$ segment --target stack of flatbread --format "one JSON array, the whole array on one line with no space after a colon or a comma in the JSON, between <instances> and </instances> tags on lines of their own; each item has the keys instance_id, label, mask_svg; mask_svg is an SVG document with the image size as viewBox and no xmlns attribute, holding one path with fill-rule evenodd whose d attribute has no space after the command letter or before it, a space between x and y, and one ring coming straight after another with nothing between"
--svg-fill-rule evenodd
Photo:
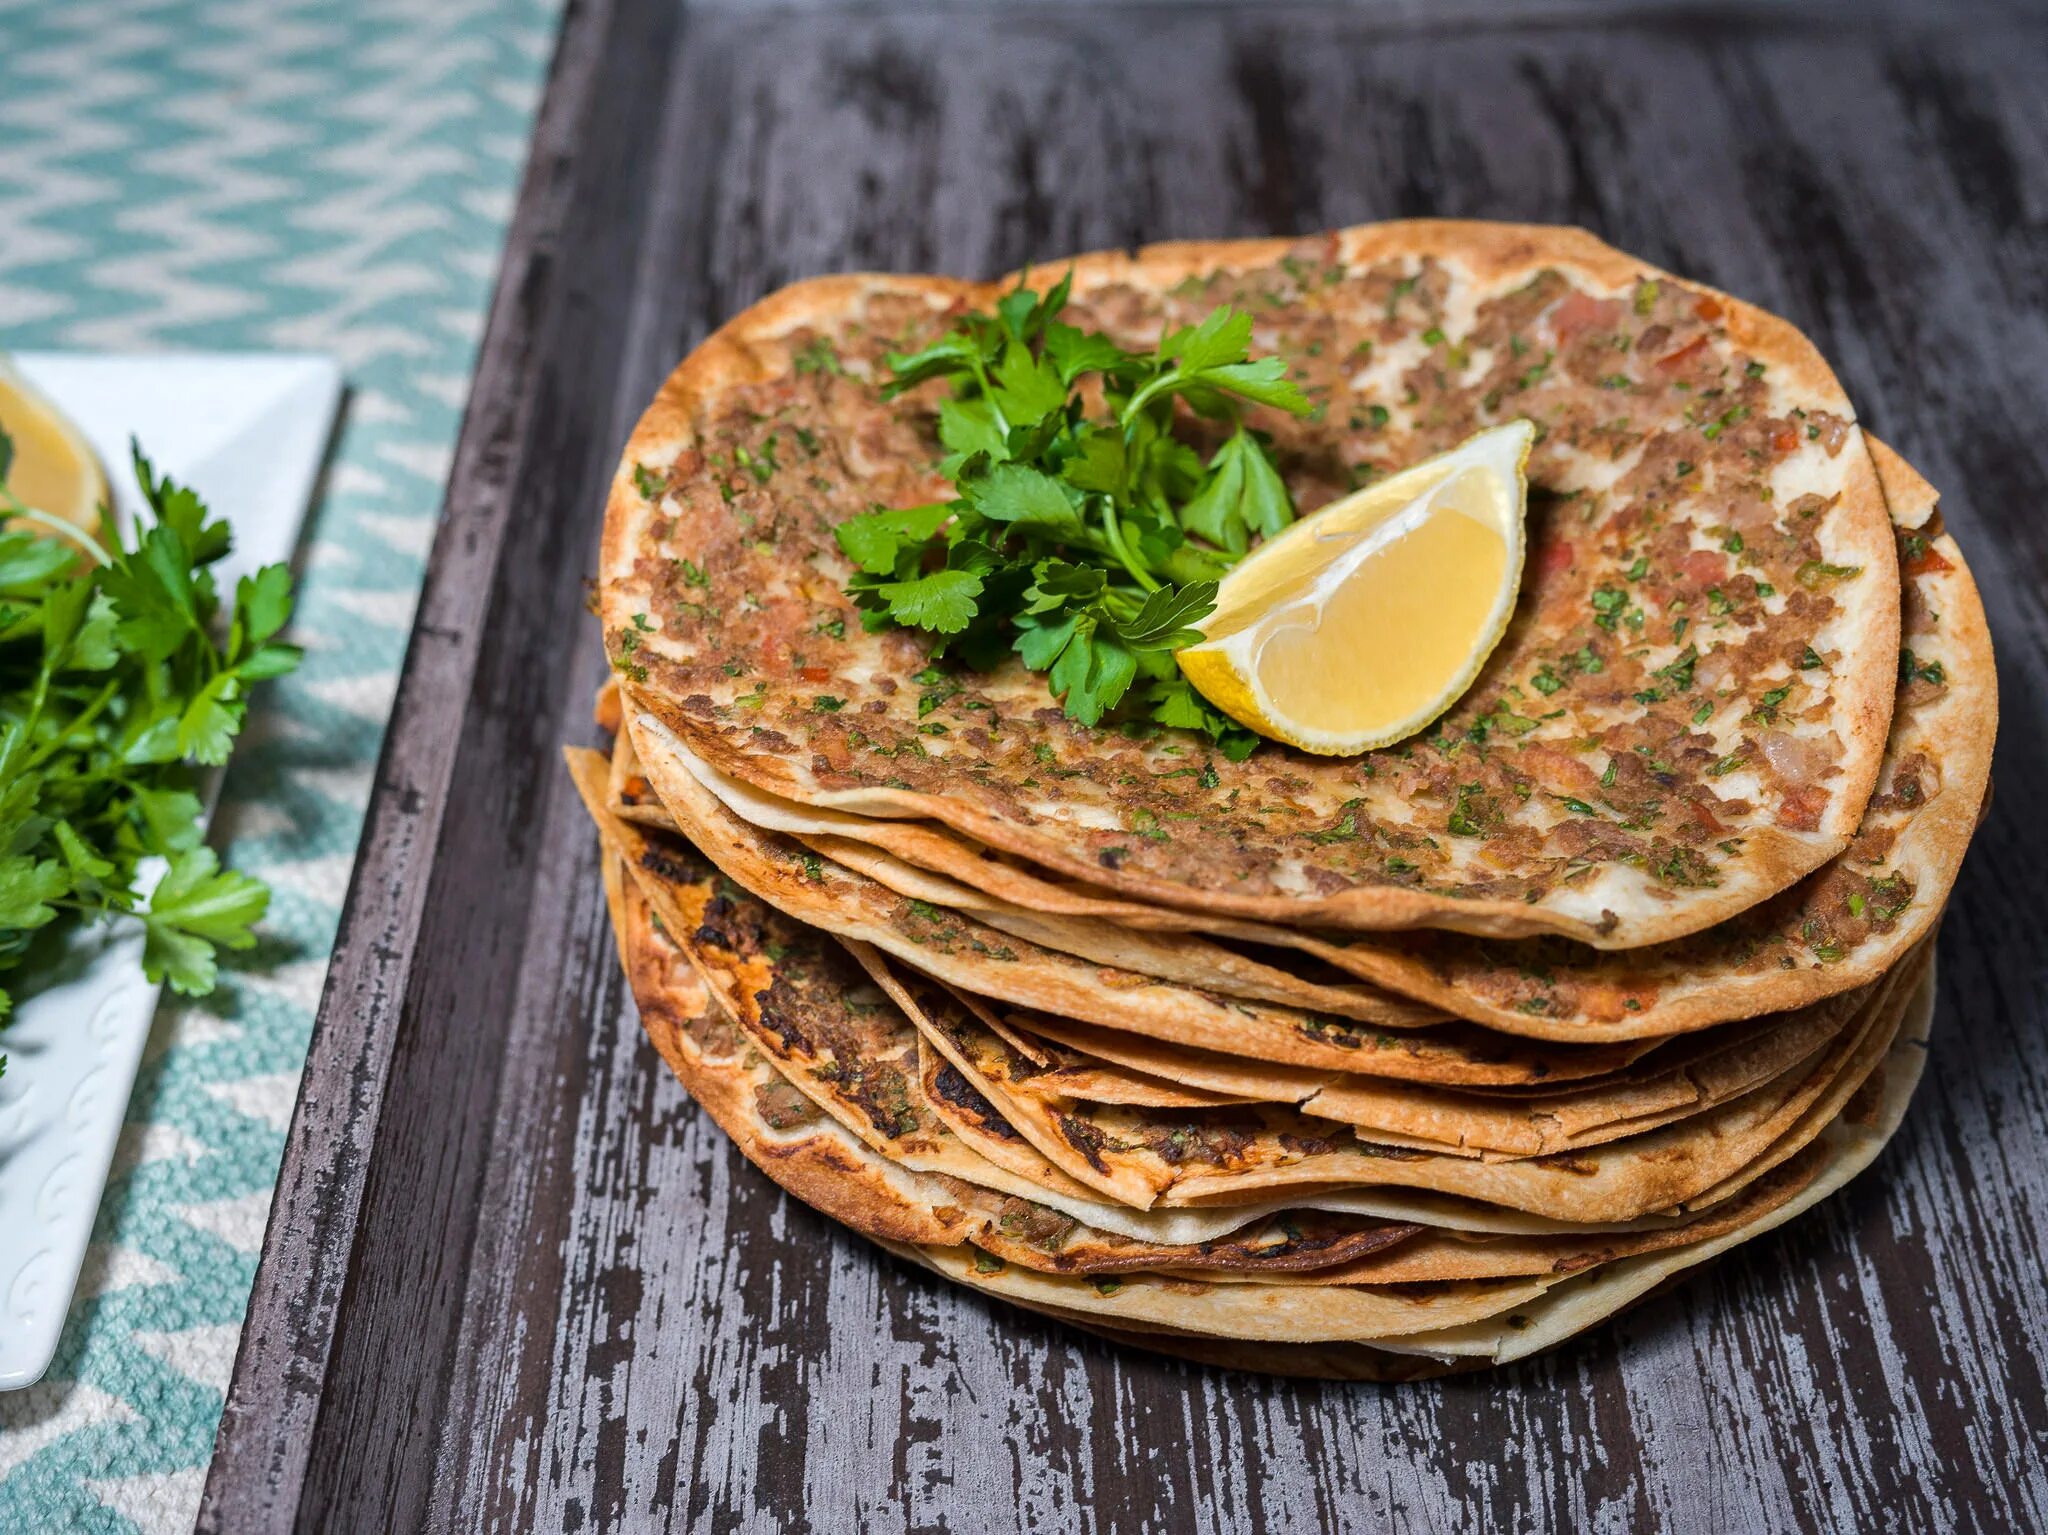
<instances>
[{"instance_id":1,"label":"stack of flatbread","mask_svg":"<svg viewBox=\"0 0 2048 1535\"><path fill-rule=\"evenodd\" d=\"M1428 221L1361 227L1316 240L1172 246L1078 258L1067 320L1137 347L1232 303L1320 408L1309 418L1254 416L1302 512L1510 418L1534 421L1528 560L1514 623L1467 695L1423 736L1362 757L1313 757L1270 742L1236 762L1195 733L1141 723L1082 727L1015 661L985 672L938 659L915 633L863 629L833 527L856 512L945 499L932 387L884 399L885 354L914 350L1007 285L862 275L800 283L746 310L683 361L638 426L611 492L596 601L616 676L599 703L611 750L568 753L600 835L618 947L649 1034L676 1075L765 1173L820 1210L960 1284L1149 1347L1251 1369L1390 1379L1528 1355L1603 1319L1695 1264L1791 1218L1868 1165L1902 1118L1928 1044L1933 936L1986 795L1997 704L1989 636L1973 582L1925 481L1862 430L1828 365L1793 327L1570 230Z\"/></svg>"}]
</instances>

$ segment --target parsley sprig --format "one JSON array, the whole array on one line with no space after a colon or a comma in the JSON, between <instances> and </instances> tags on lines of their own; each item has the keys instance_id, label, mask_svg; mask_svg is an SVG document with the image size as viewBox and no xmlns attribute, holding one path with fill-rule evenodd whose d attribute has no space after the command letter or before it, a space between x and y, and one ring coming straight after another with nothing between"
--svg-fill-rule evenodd
<instances>
[{"instance_id":1,"label":"parsley sprig","mask_svg":"<svg viewBox=\"0 0 2048 1535\"><path fill-rule=\"evenodd\" d=\"M243 721L250 686L296 667L301 652L276 638L291 614L291 572L274 564L238 581L230 603L208 569L230 550L230 531L191 490L160 476L137 448L133 466L154 523L128 539L104 507L95 533L78 530L24 504L6 488L14 443L0 430L0 979L21 966L37 940L67 921L133 916L145 927L145 974L189 996L207 993L216 981L216 950L248 948L269 900L266 887L246 875L222 869L202 840L193 766L224 764ZM8 992L0 988L0 1022L12 1008ZM160 866L162 873L146 896L139 887Z\"/></svg>"},{"instance_id":2,"label":"parsley sprig","mask_svg":"<svg viewBox=\"0 0 2048 1535\"><path fill-rule=\"evenodd\" d=\"M943 473L958 493L947 501L857 514L836 528L839 544L858 569L846 587L871 631L897 626L926 631L942 652L985 670L1013 651L1046 681L1071 718L1092 726L1120 707L1166 725L1205 731L1233 759L1248 755L1257 739L1205 703L1173 666L1172 652L1200 639L1199 623L1214 611L1218 581L1258 537L1278 533L1295 517L1291 498L1269 457L1267 438L1243 420L1245 401L1303 415L1312 409L1278 357L1250 357L1252 317L1227 306L1164 336L1152 352L1138 352L1059 320L1070 294L1071 272L1043 296L1020 284L997 301L994 314L970 313L930 347L889 357L885 398L939 379L952 387L937 409ZM1174 430L1177 404L1230 430L1206 460Z\"/></svg>"}]
</instances>

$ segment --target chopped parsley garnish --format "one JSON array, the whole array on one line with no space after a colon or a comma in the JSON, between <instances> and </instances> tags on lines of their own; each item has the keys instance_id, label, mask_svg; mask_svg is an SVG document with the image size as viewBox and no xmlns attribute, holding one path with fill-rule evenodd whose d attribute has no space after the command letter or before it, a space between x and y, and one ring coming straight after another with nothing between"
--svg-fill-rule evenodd
<instances>
[{"instance_id":1,"label":"chopped parsley garnish","mask_svg":"<svg viewBox=\"0 0 2048 1535\"><path fill-rule=\"evenodd\" d=\"M1796 578L1801 585L1809 589L1821 589L1843 580L1852 578L1860 574L1862 567L1858 566L1838 565L1816 560L1810 560L1803 563L1796 572Z\"/></svg>"},{"instance_id":2,"label":"chopped parsley garnish","mask_svg":"<svg viewBox=\"0 0 2048 1535\"><path fill-rule=\"evenodd\" d=\"M1217 582L1258 537L1276 534L1294 519L1294 506L1261 434L1242 420L1246 402L1306 415L1313 409L1278 357L1251 358L1251 316L1227 306L1165 337L1152 352L1128 352L1109 338L1061 322L1071 276L1042 296L1020 285L997 300L994 313L971 313L921 352L890 356L886 398L937 379L952 388L938 407L938 434L948 453L939 468L956 493L946 502L870 511L839 524L837 542L859 569L846 587L870 627L924 630L940 653L985 670L1011 651L1040 673L1073 719L1092 726L1131 700L1154 723L1204 731L1235 761L1251 753L1257 738L1210 707L1177 672L1171 653L1201 638L1197 625L1214 610ZM1206 461L1172 432L1179 400L1230 428Z\"/></svg>"},{"instance_id":3,"label":"chopped parsley garnish","mask_svg":"<svg viewBox=\"0 0 2048 1535\"><path fill-rule=\"evenodd\" d=\"M1729 427L1747 418L1750 413L1748 407L1739 405L1731 408L1702 429L1702 436L1709 440L1715 440Z\"/></svg>"},{"instance_id":4,"label":"chopped parsley garnish","mask_svg":"<svg viewBox=\"0 0 2048 1535\"><path fill-rule=\"evenodd\" d=\"M1484 835L1486 823L1491 814L1496 814L1480 783L1469 783L1459 788L1452 811L1447 820L1447 830L1455 835L1479 837Z\"/></svg>"},{"instance_id":5,"label":"chopped parsley garnish","mask_svg":"<svg viewBox=\"0 0 2048 1535\"><path fill-rule=\"evenodd\" d=\"M636 489L643 499L650 501L658 500L665 490L666 483L663 477L657 475L645 466L636 462L632 469L632 476Z\"/></svg>"},{"instance_id":6,"label":"chopped parsley garnish","mask_svg":"<svg viewBox=\"0 0 2048 1535\"><path fill-rule=\"evenodd\" d=\"M1359 835L1357 820L1357 810L1364 802L1358 798L1344 802L1339 818L1329 827L1324 830L1302 833L1308 840L1320 845L1356 840Z\"/></svg>"},{"instance_id":7,"label":"chopped parsley garnish","mask_svg":"<svg viewBox=\"0 0 2048 1535\"><path fill-rule=\"evenodd\" d=\"M830 337L819 335L797 352L794 363L797 374L843 374L844 370Z\"/></svg>"},{"instance_id":8,"label":"chopped parsley garnish","mask_svg":"<svg viewBox=\"0 0 2048 1535\"><path fill-rule=\"evenodd\" d=\"M1615 629L1629 600L1626 592L1616 587L1603 586L1598 588L1591 594L1590 601L1596 615L1594 621L1598 626L1611 632Z\"/></svg>"},{"instance_id":9,"label":"chopped parsley garnish","mask_svg":"<svg viewBox=\"0 0 2048 1535\"><path fill-rule=\"evenodd\" d=\"M1668 681L1675 692L1689 691L1694 686L1694 671L1698 658L1697 648L1689 645L1673 662L1658 670L1653 674Z\"/></svg>"},{"instance_id":10,"label":"chopped parsley garnish","mask_svg":"<svg viewBox=\"0 0 2048 1535\"><path fill-rule=\"evenodd\" d=\"M1938 661L1920 661L1911 649L1902 649L1900 656L1899 679L1902 685L1918 679L1936 686L1946 686L1946 668Z\"/></svg>"},{"instance_id":11,"label":"chopped parsley garnish","mask_svg":"<svg viewBox=\"0 0 2048 1535\"><path fill-rule=\"evenodd\" d=\"M1765 723L1775 722L1779 706L1786 700L1792 690L1790 683L1767 691L1763 694L1753 715L1755 719Z\"/></svg>"}]
</instances>

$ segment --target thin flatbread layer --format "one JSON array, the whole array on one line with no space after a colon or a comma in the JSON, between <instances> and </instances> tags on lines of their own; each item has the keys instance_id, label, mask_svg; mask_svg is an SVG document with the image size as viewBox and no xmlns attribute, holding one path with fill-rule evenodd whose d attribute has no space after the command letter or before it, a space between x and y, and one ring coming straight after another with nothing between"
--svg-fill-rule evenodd
<instances>
[{"instance_id":1,"label":"thin flatbread layer","mask_svg":"<svg viewBox=\"0 0 2048 1535\"><path fill-rule=\"evenodd\" d=\"M1854 1020L1862 994L1852 992L1803 1009L1677 1041L1612 1077L1591 1083L1491 1092L1420 1089L1404 1083L1397 1098L1373 1080L1255 1066L1223 1056L1166 1048L1144 1039L1061 1020L1012 1016L1014 1026L1031 1027L1085 1061L1091 1052L1135 1076L1243 1102L1291 1103L1312 1117L1335 1119L1371 1138L1387 1132L1481 1156L1530 1156L1584 1148L1716 1106L1801 1065ZM1036 1093L1041 1082L1080 1072L1070 1063L1061 1073L1023 1074L1018 1089ZM1093 1099L1085 1087L1062 1096L1106 1102L1139 1102L1136 1095Z\"/></svg>"},{"instance_id":2,"label":"thin flatbread layer","mask_svg":"<svg viewBox=\"0 0 2048 1535\"><path fill-rule=\"evenodd\" d=\"M1987 793L1997 714L1996 676L1982 604L1961 552L1939 522L1935 491L1883 443L1870 441L1898 531L1907 652L1878 787L1851 846L1798 884L1708 932L1636 950L1599 952L1567 940L1486 940L1442 932L1343 937L1148 907L1084 887L1047 881L943 830L920 823L879 821L779 801L697 761L689 764L730 809L752 822L799 836L806 845L910 897L974 912L986 922L1063 948L1079 933L1096 953L1115 953L1119 928L1198 930L1251 946L1270 989L1288 964L1271 946L1508 1032L1553 1039L1608 1039L1673 1033L1802 1005L1874 979L1926 933L1952 886ZM1132 968L1145 970L1144 948L1132 947Z\"/></svg>"},{"instance_id":3,"label":"thin flatbread layer","mask_svg":"<svg viewBox=\"0 0 2048 1535\"><path fill-rule=\"evenodd\" d=\"M1273 1197L1284 1188L1290 1198L1314 1199L1322 1190L1354 1181L1423 1188L1582 1224L1626 1220L1654 1211L1701 1209L1730 1197L1810 1143L1880 1060L1897 1023L1901 990L1889 977L1879 984L1864 1029L1846 1031L1794 1089L1776 1081L1729 1104L1654 1131L1587 1151L1518 1161L1488 1163L1441 1157L1386 1158L1364 1175L1354 1172L1332 1185L1314 1181L1320 1166L1295 1164L1267 1170L1182 1178L1165 1197L1169 1203L1196 1206Z\"/></svg>"},{"instance_id":4,"label":"thin flatbread layer","mask_svg":"<svg viewBox=\"0 0 2048 1535\"><path fill-rule=\"evenodd\" d=\"M1143 1206L1264 1197L1299 1188L1323 1190L1355 1184L1418 1187L1509 1206L1565 1220L1621 1220L1677 1205L1742 1174L1763 1152L1779 1148L1786 1157L1800 1148L1788 1139L1809 1122L1808 1139L1821 1128L1814 1105L1846 1094L1874 1063L1897 1012L1887 1010L1889 983L1872 993L1858 1020L1811 1061L1714 1108L1594 1148L1512 1161L1476 1162L1452 1153L1332 1134L1336 1128L1268 1105L1174 1111L1077 1104L1060 1107L1015 1093L1003 1076L1013 1059L949 994L876 964L872 972L932 1041L1021 1135L1070 1175L1116 1199Z\"/></svg>"},{"instance_id":5,"label":"thin flatbread layer","mask_svg":"<svg viewBox=\"0 0 2048 1535\"><path fill-rule=\"evenodd\" d=\"M1199 1280L1136 1274L1117 1282L1098 1283L1001 1265L991 1269L981 1264L973 1252L954 1246L907 1249L907 1244L884 1244L963 1285L1001 1295L1047 1300L1080 1314L1110 1316L1124 1322L1163 1323L1180 1330L1247 1340L1294 1343L1378 1340L1431 1330L1431 1317L1447 1317L1446 1326L1465 1326L1530 1303L1555 1281L1539 1278L1374 1288L1243 1283L1213 1284Z\"/></svg>"},{"instance_id":6,"label":"thin flatbread layer","mask_svg":"<svg viewBox=\"0 0 2048 1535\"><path fill-rule=\"evenodd\" d=\"M977 995L1173 1042L1280 1063L1412 1080L1497 1085L1607 1073L1644 1052L1651 1042L1577 1046L1529 1045L1465 1023L1405 1028L1400 1014L1373 1028L1349 1018L1239 999L1090 963L990 929L964 914L904 898L779 834L763 831L735 817L677 761L664 727L629 714L627 725L641 764L684 834L730 879L798 919L841 938L870 944L905 963ZM648 831L620 824L616 833L645 842Z\"/></svg>"},{"instance_id":7,"label":"thin flatbread layer","mask_svg":"<svg viewBox=\"0 0 2048 1535\"><path fill-rule=\"evenodd\" d=\"M619 860L607 857L607 886L623 958L650 1034L664 1058L695 1094L704 1089L716 1116L738 1120L737 1142L778 1181L795 1171L810 1190L819 1174L848 1176L841 1162L850 1155L863 1165L849 1196L832 1207L853 1227L884 1241L921 1226L929 1242L936 1233L971 1232L974 1245L1002 1261L1050 1273L1108 1274L1170 1268L1208 1281L1294 1275L1324 1267L1348 1266L1414 1238L1420 1227L1298 1210L1248 1223L1242 1230L1216 1240L1175 1246L1118 1238L1028 1199L992 1193L955 1177L927 1174L907 1180L884 1175L821 1124L817 1110L791 1088L789 1062L771 1066L746 1046L730 1017L713 1008L701 977L685 962L686 950L658 928L644 892L623 882ZM1460 1264L1460 1275L1431 1275L1414 1266L1399 1282L1435 1284L1444 1278L1487 1279L1483 1257ZM1684 1227L1639 1235L1585 1239L1626 1245L1616 1250L1633 1251L1650 1241L1667 1246ZM881 1143L901 1149L929 1132L900 1125L894 1113ZM1501 1238L1524 1271L1528 1239ZM914 1206L938 1201L928 1220ZM1726 1229L1731 1211L1710 1229Z\"/></svg>"},{"instance_id":8,"label":"thin flatbread layer","mask_svg":"<svg viewBox=\"0 0 2048 1535\"><path fill-rule=\"evenodd\" d=\"M1541 1236L1476 1235L1426 1230L1381 1252L1295 1274L1288 1282L1331 1283L1411 1283L1521 1275L1565 1277L1623 1259L1715 1239L1745 1229L1798 1196L1829 1164L1832 1149L1825 1136L1736 1196L1683 1224L1660 1229L1620 1233L1563 1233Z\"/></svg>"},{"instance_id":9,"label":"thin flatbread layer","mask_svg":"<svg viewBox=\"0 0 2048 1535\"><path fill-rule=\"evenodd\" d=\"M1495 1327L1455 1329L1427 1337L1403 1340L1402 1350L1446 1358L1463 1357L1503 1363L1552 1347L1634 1303L1695 1265L1783 1224L1838 1190L1874 1161L1900 1125L1924 1070L1934 1014L1934 967L1930 958L1913 990L1894 1042L1884 1060L1826 1132L1827 1165L1803 1190L1748 1228L1688 1246L1607 1264L1563 1283L1532 1307L1518 1308Z\"/></svg>"},{"instance_id":10,"label":"thin flatbread layer","mask_svg":"<svg viewBox=\"0 0 2048 1535\"><path fill-rule=\"evenodd\" d=\"M1125 1286L1108 1291L1020 1271L978 1272L945 1249L899 1251L959 1282L1130 1343L1232 1368L1343 1379L1406 1379L1388 1353L1468 1367L1509 1362L1549 1348L1623 1311L1687 1270L1790 1220L1844 1185L1874 1159L1895 1132L1922 1072L1932 1011L1932 964L1922 966L1908 1009L1884 1058L1814 1142L1814 1165L1789 1174L1805 1180L1786 1198L1775 1190L1752 1197L1761 1210L1746 1220L1710 1227L1681 1245L1605 1261L1548 1289L1537 1299L1470 1323L1429 1334L1379 1337L1367 1345L1288 1346L1262 1342L1255 1353L1242 1343L1201 1336L1201 1319L1174 1313L1157 1291L1140 1291L1125 1303Z\"/></svg>"},{"instance_id":11,"label":"thin flatbread layer","mask_svg":"<svg viewBox=\"0 0 2048 1535\"><path fill-rule=\"evenodd\" d=\"M1628 1220L1577 1224L1411 1189L1312 1189L1304 1196L1192 1210L1133 1211L1096 1200L1071 1198L1009 1175L989 1164L955 1157L932 1165L949 1170L926 1175L957 1191L966 1181L1008 1198L1001 1235L1020 1222L1041 1240L1048 1226L1069 1220L1099 1244L1104 1232L1159 1249L1209 1246L1225 1239L1243 1244L1255 1223L1278 1219L1297 1241L1331 1237L1320 1216L1355 1215L1377 1224L1423 1224L1450 1232L1531 1236L1668 1229L1696 1216L1704 1201L1685 1214L1654 1212ZM760 1077L741 1082L742 1092L715 1091L707 1104L716 1116L730 1105L735 1111L720 1120L745 1149L787 1138L748 1106L747 1093L766 1085L774 1095L758 1108L803 1122L805 1096L769 1065L761 1051L747 1049L734 1021L745 1009L731 982L749 967L720 960L705 969L729 1011L726 1017L704 1018L702 980L685 973L690 1001L680 1008L642 983L641 1001L666 1057L683 1049L702 1072L705 1050ZM658 974L676 982L679 952L704 957L703 933L670 897L666 924L652 916L674 888L650 877L626 880L638 911L639 944L661 962ZM606 841L608 890L626 864L616 834L624 830L603 808L604 761L592 752L567 753L574 776ZM865 1109L836 1095L821 1095L812 1103L839 1118L845 1133L825 1149L837 1161L849 1139L863 1151L905 1155L907 1142L878 1134ZM750 1148L748 1155L776 1178L789 1156L760 1157ZM1064 1264L1064 1250L1041 1256L1046 1267ZM838 946L812 934L820 948L836 953ZM727 899L738 902L748 898L728 886ZM695 1093L693 1072L677 1069ZM777 946L793 950L803 942L800 932L792 943ZM671 848L660 859L680 856ZM1270 1249L1270 1240L1251 1245Z\"/></svg>"},{"instance_id":12,"label":"thin flatbread layer","mask_svg":"<svg viewBox=\"0 0 2048 1535\"><path fill-rule=\"evenodd\" d=\"M765 1066L766 1075L741 1081L737 1095L720 1090L707 1105L717 1118L730 1096L739 1104L731 1122L750 1126L744 1133L719 1120L745 1149L762 1136L776 1142L781 1132L748 1122L745 1092L774 1086L773 1110L802 1116L805 1096L757 1049L744 1049L736 1020L748 1013L743 993L733 983L748 968L707 953L697 916L706 897L690 895L702 866L686 844L654 844L605 809L605 763L598 753L570 748L563 754L605 846L607 889L618 924L622 908L638 918L618 931L623 949L632 935L661 962L655 973L673 986L687 984L682 1005L659 989L641 999L649 1011L671 1019L655 1040L667 1056L675 1035L695 1061L709 1048L722 1059L736 1049L748 1073ZM927 1165L949 1187L964 1181L1032 1204L1032 1223L1043 1224L1041 1206L1070 1218L1079 1226L1159 1247L1206 1245L1238 1236L1256 1222L1279 1217L1299 1226L1303 1213L1360 1216L1370 1221L1485 1233L1536 1235L1580 1228L1542 1217L1414 1190L1349 1188L1317 1191L1309 1201L1290 1197L1205 1209L1136 1211L1113 1202L1069 1195L980 1158L954 1156ZM919 1174L905 1143L880 1135L863 1107L828 1092L811 1101L840 1122L844 1136L865 1150L905 1157L908 1171ZM1676 1213L1655 1212L1628 1222L1603 1223L1599 1230L1662 1228L1684 1219ZM837 955L840 945L807 929L798 930L790 950L811 942ZM709 984L724 1012L703 1017L703 988ZM672 960L678 952L699 969L681 976ZM723 894L735 902L752 898L732 885ZM1053 1183L1063 1176L1047 1165L1041 1177ZM749 1153L773 1177L780 1161L765 1162ZM693 1075L678 1072L692 1092ZM978 1112L998 1118L984 1101Z\"/></svg>"},{"instance_id":13,"label":"thin flatbread layer","mask_svg":"<svg viewBox=\"0 0 2048 1535\"><path fill-rule=\"evenodd\" d=\"M950 1174L891 1161L840 1115L829 1116L763 1053L751 1047L734 1018L714 1002L685 952L655 922L651 904L616 857L606 856L607 893L623 961L645 1026L663 1059L752 1162L791 1193L876 1240L964 1241L970 1233L984 1249L1010 1261L1060 1273L1116 1273L1150 1268L1281 1273L1344 1261L1393 1245L1421 1229L1413 1223L1307 1210L1255 1216L1231 1230L1196 1242L1160 1243L1094 1228L1050 1205L959 1175L959 1161ZM933 1138L929 1122L921 1129L878 1142L896 1151Z\"/></svg>"},{"instance_id":14,"label":"thin flatbread layer","mask_svg":"<svg viewBox=\"0 0 2048 1535\"><path fill-rule=\"evenodd\" d=\"M802 804L940 821L1048 869L1146 901L1295 925L1373 929L1442 926L1499 936L1563 933L1603 947L1631 947L1700 930L1772 894L1847 846L1873 785L1890 712L1898 623L1895 560L1875 471L1845 394L1811 343L1782 321L1566 229L1421 220L1345 230L1321 240L1166 246L1076 259L1071 320L1141 346L1227 301L1254 311L1256 345L1280 356L1322 409L1307 420L1253 411L1303 511L1502 420L1535 420L1530 575L1515 620L1469 694L1428 737L1358 759L1314 758L1269 743L1238 764L1170 728L1139 738L1077 725L1049 706L1043 679L1011 663L986 674L933 666L921 638L865 631L842 588L851 571L831 530L851 514L942 497L934 385L883 401L881 354L927 342L964 306L989 306L1001 285L877 274L813 280L776 293L729 322L678 366L632 435L610 493L598 596L607 643L634 700L718 768ZM1624 819L1592 827L1566 803L1610 767ZM1758 744L1773 729L1796 743L1810 770L1783 773Z\"/></svg>"}]
</instances>

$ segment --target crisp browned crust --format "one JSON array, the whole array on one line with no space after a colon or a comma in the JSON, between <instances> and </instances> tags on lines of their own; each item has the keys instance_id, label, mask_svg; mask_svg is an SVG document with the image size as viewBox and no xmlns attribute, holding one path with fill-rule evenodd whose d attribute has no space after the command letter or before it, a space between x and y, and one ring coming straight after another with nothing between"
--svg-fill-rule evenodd
<instances>
[{"instance_id":1,"label":"crisp browned crust","mask_svg":"<svg viewBox=\"0 0 2048 1535\"><path fill-rule=\"evenodd\" d=\"M1440 926L1500 937L1562 932L1600 947L1628 947L1698 931L1781 889L1846 846L1875 780L1893 698L1884 658L1896 648L1897 614L1889 595L1894 562L1875 471L1851 425L1826 554L1869 574L1846 599L1844 664L1830 681L1830 727L1841 740L1825 812L1812 830L1788 831L1767 823L1744 825L1741 863L1717 883L1584 910L1569 896L1522 901L1452 898L1392 884L1356 887L1328 896L1251 894L1160 879L1129 867L1109 869L1074 849L1059 825L1005 813L951 794L879 787L837 792L813 783L808 767L730 742L654 691L630 688L635 706L688 736L690 746L718 767L768 790L816 805L931 818L1052 870L1147 902L1203 909L1248 919L1365 928ZM636 430L614 482L605 529L603 614L608 632L629 624L634 608L619 576L631 567L654 511L632 484L635 464L670 462L690 448L699 411L728 391L772 374L776 338L831 320L882 292L933 307L987 303L998 287L941 278L860 275L812 280L778 292L727 324L675 371ZM1738 301L1669 276L1574 229L1417 220L1343 231L1332 237L1347 261L1426 257L1486 283L1555 268L1595 291L1617 291L1648 277L1718 303L1731 343L1767 363L1786 391L1853 423L1850 405L1816 350L1788 324ZM1084 256L1074 263L1078 293L1121 281L1156 290L1195 272L1241 269L1278 258L1285 242L1253 241L1187 244Z\"/></svg>"}]
</instances>

